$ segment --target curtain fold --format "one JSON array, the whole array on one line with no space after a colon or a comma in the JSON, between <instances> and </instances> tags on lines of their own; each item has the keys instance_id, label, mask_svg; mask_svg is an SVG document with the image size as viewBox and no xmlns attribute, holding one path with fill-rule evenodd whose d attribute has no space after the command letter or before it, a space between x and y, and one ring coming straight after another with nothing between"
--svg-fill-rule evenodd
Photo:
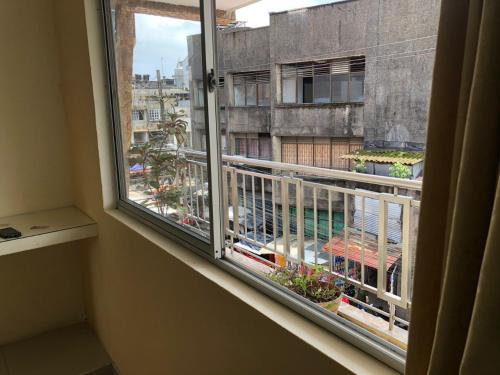
<instances>
[{"instance_id":1,"label":"curtain fold","mask_svg":"<svg viewBox=\"0 0 500 375\"><path fill-rule=\"evenodd\" d=\"M429 122L427 149L416 264L409 344L406 372L410 374L425 374L488 373L494 369L500 374L500 337L498 305L498 276L500 269L491 265L498 265L500 247L498 243L498 202L494 205L498 182L500 150L500 29L497 22L500 17L500 2L496 0L443 0L438 38ZM481 350L486 337L497 346L488 350Z\"/></svg>"}]
</instances>

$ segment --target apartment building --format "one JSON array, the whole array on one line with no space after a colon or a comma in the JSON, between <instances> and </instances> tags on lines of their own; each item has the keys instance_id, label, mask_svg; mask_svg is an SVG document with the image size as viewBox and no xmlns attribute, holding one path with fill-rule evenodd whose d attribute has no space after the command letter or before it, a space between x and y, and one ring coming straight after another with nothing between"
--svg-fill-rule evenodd
<instances>
[{"instance_id":1,"label":"apartment building","mask_svg":"<svg viewBox=\"0 0 500 375\"><path fill-rule=\"evenodd\" d=\"M223 148L230 154L326 168L349 169L349 161L341 156L361 148L379 149L424 150L440 0L432 0L383 3L366 0L350 0L330 4L270 14L270 26L259 28L236 27L219 31L218 40L220 118ZM188 58L192 77L191 88L194 98L192 104L193 148L204 150L204 127L200 46L200 35L188 37L189 54Z\"/></svg>"},{"instance_id":2,"label":"apartment building","mask_svg":"<svg viewBox=\"0 0 500 375\"><path fill-rule=\"evenodd\" d=\"M132 80L132 124L131 145L139 145L148 142L158 129L158 125L167 111L172 112L184 111L185 115L184 119L187 123L187 139L190 140L190 108L189 91L181 85L183 81L179 82L182 71L178 66L176 70L176 75L174 79L165 78L151 80L149 75L135 74ZM176 142L175 137L172 137L172 143Z\"/></svg>"}]
</instances>

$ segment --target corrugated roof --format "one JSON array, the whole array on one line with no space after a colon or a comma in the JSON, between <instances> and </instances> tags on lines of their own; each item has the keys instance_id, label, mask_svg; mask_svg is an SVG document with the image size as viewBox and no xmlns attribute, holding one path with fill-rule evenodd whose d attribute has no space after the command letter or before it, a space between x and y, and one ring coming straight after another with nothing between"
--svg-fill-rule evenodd
<instances>
[{"instance_id":1,"label":"corrugated roof","mask_svg":"<svg viewBox=\"0 0 500 375\"><path fill-rule=\"evenodd\" d=\"M341 156L342 158L347 159L364 161L368 162L385 163L391 163L389 164L400 163L406 165L413 165L423 161L423 154L418 152L408 152L386 151L378 151L363 150L359 151L355 151L351 153Z\"/></svg>"}]
</instances>

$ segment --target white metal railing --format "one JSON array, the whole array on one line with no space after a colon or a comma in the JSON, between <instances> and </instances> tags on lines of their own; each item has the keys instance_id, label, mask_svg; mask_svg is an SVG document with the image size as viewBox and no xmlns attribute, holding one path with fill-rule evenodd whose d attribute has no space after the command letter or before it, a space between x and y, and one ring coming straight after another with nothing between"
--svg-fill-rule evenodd
<instances>
[{"instance_id":1,"label":"white metal railing","mask_svg":"<svg viewBox=\"0 0 500 375\"><path fill-rule=\"evenodd\" d=\"M224 225L228 248L258 258L261 263L271 268L288 264L320 265L359 290L363 290L386 302L385 311L355 299L359 306L389 319L389 330L393 329L395 323L408 326L407 316L396 316L395 305L407 310L411 303L411 285L418 213L422 181L409 180L239 157L223 155L222 187L223 193ZM188 162L183 175L181 209L167 212L190 219L185 224L207 236L210 224L208 174L205 153L191 150L181 150Z\"/></svg>"},{"instance_id":2,"label":"white metal railing","mask_svg":"<svg viewBox=\"0 0 500 375\"><path fill-rule=\"evenodd\" d=\"M378 298L406 309L410 302L411 245L415 240L415 233L412 229L412 222L415 218L414 210L418 208L422 181L408 180L275 162L223 155L223 198L225 231L232 244L250 247L256 255L273 255L288 262L327 266L335 275L343 278L351 284L375 294ZM201 159L205 153L189 152L188 174L189 182L185 198L188 208L188 214L194 219L208 222L208 187L206 165ZM339 224L342 228L336 232L334 220L338 212L343 212L343 222ZM321 182L313 180L320 178Z\"/></svg>"}]
</instances>

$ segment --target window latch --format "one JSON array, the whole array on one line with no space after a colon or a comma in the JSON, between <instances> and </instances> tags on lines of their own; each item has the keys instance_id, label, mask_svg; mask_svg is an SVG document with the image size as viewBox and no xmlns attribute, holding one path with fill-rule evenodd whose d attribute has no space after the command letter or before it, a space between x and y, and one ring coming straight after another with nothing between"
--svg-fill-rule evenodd
<instances>
[{"instance_id":1,"label":"window latch","mask_svg":"<svg viewBox=\"0 0 500 375\"><path fill-rule=\"evenodd\" d=\"M211 69L207 76L207 83L208 91L210 92L214 92L216 88L217 84L215 76L215 73L213 69Z\"/></svg>"}]
</instances>

